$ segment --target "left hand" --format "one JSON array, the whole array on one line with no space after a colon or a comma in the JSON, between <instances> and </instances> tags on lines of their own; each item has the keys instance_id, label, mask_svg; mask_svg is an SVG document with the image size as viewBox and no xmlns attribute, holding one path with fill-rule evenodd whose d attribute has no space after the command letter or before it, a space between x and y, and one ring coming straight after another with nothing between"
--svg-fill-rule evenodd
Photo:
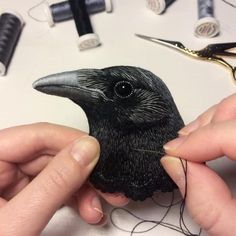
<instances>
[{"instance_id":1,"label":"left hand","mask_svg":"<svg viewBox=\"0 0 236 236\"><path fill-rule=\"evenodd\" d=\"M75 207L85 221L91 224L99 224L104 218L103 212L100 200L100 195L109 203L116 206L121 206L127 203L128 199L121 195L99 193L87 183L84 183L95 165L99 155L99 146L96 140L85 133L81 131L67 127L44 123L38 123L5 129L0 131L0 235L16 235L20 236L37 235L42 231L58 208L72 198L75 203ZM76 150L79 160L73 157L73 150Z\"/></svg>"}]
</instances>

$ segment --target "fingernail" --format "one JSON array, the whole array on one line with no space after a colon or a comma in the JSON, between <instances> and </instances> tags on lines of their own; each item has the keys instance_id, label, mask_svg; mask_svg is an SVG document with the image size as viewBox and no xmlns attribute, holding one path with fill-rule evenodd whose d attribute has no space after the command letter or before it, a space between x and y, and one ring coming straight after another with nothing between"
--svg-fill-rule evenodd
<instances>
[{"instance_id":1,"label":"fingernail","mask_svg":"<svg viewBox=\"0 0 236 236\"><path fill-rule=\"evenodd\" d=\"M186 138L185 136L180 136L182 137L179 137L170 141L163 146L164 150L168 151L169 150L173 150L177 148L184 142Z\"/></svg>"},{"instance_id":2,"label":"fingernail","mask_svg":"<svg viewBox=\"0 0 236 236\"><path fill-rule=\"evenodd\" d=\"M108 219L106 215L103 215L102 219L97 223L93 225L95 226L98 227L103 227L107 225L108 221Z\"/></svg>"},{"instance_id":3,"label":"fingernail","mask_svg":"<svg viewBox=\"0 0 236 236\"><path fill-rule=\"evenodd\" d=\"M90 136L85 136L75 141L71 150L71 154L73 158L77 161L78 161L81 166L86 167L90 165L91 164L95 165L99 157L100 150L99 145L96 139Z\"/></svg>"},{"instance_id":4,"label":"fingernail","mask_svg":"<svg viewBox=\"0 0 236 236\"><path fill-rule=\"evenodd\" d=\"M129 204L130 200L130 199L127 198L124 194L120 193L115 193L114 195L117 199L118 201L116 202L116 206L123 207Z\"/></svg>"},{"instance_id":5,"label":"fingernail","mask_svg":"<svg viewBox=\"0 0 236 236\"><path fill-rule=\"evenodd\" d=\"M122 193L113 193L110 195L112 195L118 198L123 199L127 199L127 197Z\"/></svg>"},{"instance_id":6,"label":"fingernail","mask_svg":"<svg viewBox=\"0 0 236 236\"><path fill-rule=\"evenodd\" d=\"M176 184L179 188L182 193L184 192L185 184L185 174L184 170L185 166L185 161L181 162L180 158L178 158L170 156L163 156L160 161L163 167L168 174L171 178Z\"/></svg>"},{"instance_id":7,"label":"fingernail","mask_svg":"<svg viewBox=\"0 0 236 236\"><path fill-rule=\"evenodd\" d=\"M98 212L100 216L99 217L96 223L95 221L94 224L96 224L100 222L104 215L102 210L101 203L98 197L96 196L95 195L92 199L91 204L92 208L97 212Z\"/></svg>"},{"instance_id":8,"label":"fingernail","mask_svg":"<svg viewBox=\"0 0 236 236\"><path fill-rule=\"evenodd\" d=\"M198 128L200 125L198 120L193 121L191 122L180 130L179 129L178 134L183 135L183 136L187 135Z\"/></svg>"}]
</instances>

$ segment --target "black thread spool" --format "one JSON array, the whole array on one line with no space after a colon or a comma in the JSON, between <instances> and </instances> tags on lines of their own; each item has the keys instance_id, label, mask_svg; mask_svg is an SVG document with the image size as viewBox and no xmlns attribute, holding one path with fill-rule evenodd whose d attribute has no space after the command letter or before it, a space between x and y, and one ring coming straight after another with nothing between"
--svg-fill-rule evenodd
<instances>
[{"instance_id":1,"label":"black thread spool","mask_svg":"<svg viewBox=\"0 0 236 236\"><path fill-rule=\"evenodd\" d=\"M164 12L175 0L146 0L146 3L147 7L157 14L160 14Z\"/></svg>"},{"instance_id":2,"label":"black thread spool","mask_svg":"<svg viewBox=\"0 0 236 236\"><path fill-rule=\"evenodd\" d=\"M214 4L213 0L198 0L198 20L195 26L195 35L199 37L203 37L210 38L216 36L218 33L219 35L220 28L219 23L215 17L214 16Z\"/></svg>"},{"instance_id":3,"label":"black thread spool","mask_svg":"<svg viewBox=\"0 0 236 236\"><path fill-rule=\"evenodd\" d=\"M22 18L18 13L11 11L6 11L1 14L0 19L0 74L1 76L5 75L7 69L14 51L16 45L21 32L22 27L24 24L24 22Z\"/></svg>"},{"instance_id":4,"label":"black thread spool","mask_svg":"<svg viewBox=\"0 0 236 236\"><path fill-rule=\"evenodd\" d=\"M94 33L92 27L88 13L86 7L85 0L69 0L70 5L77 31L79 35L78 46L80 50L84 50L98 46L100 43L98 35Z\"/></svg>"},{"instance_id":5,"label":"black thread spool","mask_svg":"<svg viewBox=\"0 0 236 236\"><path fill-rule=\"evenodd\" d=\"M72 19L74 17L73 16L70 5L68 1L65 1L50 5L49 5L48 1L44 3L44 10L46 14L48 24L51 27L56 23ZM112 11L112 5L111 0L86 0L85 3L86 3L86 7L88 14L92 14L100 12L105 11L108 13Z\"/></svg>"}]
</instances>

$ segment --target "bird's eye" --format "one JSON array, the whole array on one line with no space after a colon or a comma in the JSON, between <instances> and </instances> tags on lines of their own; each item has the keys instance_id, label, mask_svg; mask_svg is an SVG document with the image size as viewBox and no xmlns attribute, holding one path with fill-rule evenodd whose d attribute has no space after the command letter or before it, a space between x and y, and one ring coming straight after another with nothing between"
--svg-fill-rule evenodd
<instances>
[{"instance_id":1,"label":"bird's eye","mask_svg":"<svg viewBox=\"0 0 236 236\"><path fill-rule=\"evenodd\" d=\"M126 98L132 95L133 91L133 87L131 83L126 81L120 81L115 84L114 90L117 96L122 98Z\"/></svg>"}]
</instances>

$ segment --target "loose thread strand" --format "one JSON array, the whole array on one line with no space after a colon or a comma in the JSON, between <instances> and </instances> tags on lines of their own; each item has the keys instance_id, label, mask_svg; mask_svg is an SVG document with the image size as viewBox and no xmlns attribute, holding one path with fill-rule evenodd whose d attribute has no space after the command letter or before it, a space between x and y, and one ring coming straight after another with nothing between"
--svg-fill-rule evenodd
<instances>
[{"instance_id":1,"label":"loose thread strand","mask_svg":"<svg viewBox=\"0 0 236 236\"><path fill-rule=\"evenodd\" d=\"M153 229L159 225L163 223L164 220L168 214L172 206L174 199L174 192L172 192L172 197L170 205L167 209L167 210L164 215L161 219L160 221L156 221L155 224L157 224L153 226L153 227L146 231L147 232ZM147 222L153 222L151 221L144 220L140 222L135 225L132 230L130 235L132 236L135 231L136 228L140 225Z\"/></svg>"},{"instance_id":2,"label":"loose thread strand","mask_svg":"<svg viewBox=\"0 0 236 236\"><path fill-rule=\"evenodd\" d=\"M38 22L47 22L47 19L46 18L44 19L35 18L37 17L33 16L32 11L43 4L44 2L45 4L46 0L43 0L41 1L35 5L28 9L27 13L29 17Z\"/></svg>"},{"instance_id":3,"label":"loose thread strand","mask_svg":"<svg viewBox=\"0 0 236 236\"><path fill-rule=\"evenodd\" d=\"M184 220L184 214L186 202L188 186L187 171L188 167L186 159L185 162L185 166L183 160L180 158L179 158L181 162L182 167L184 172L185 180L185 190L183 199L180 206L180 218L179 223L180 227L183 231L187 231L188 234L185 235L190 236L200 236L201 232L201 228L198 234L194 234L190 232L190 231L186 225L185 221Z\"/></svg>"},{"instance_id":4,"label":"loose thread strand","mask_svg":"<svg viewBox=\"0 0 236 236\"><path fill-rule=\"evenodd\" d=\"M224 3L234 8L236 8L236 5L226 0L222 0Z\"/></svg>"},{"instance_id":5,"label":"loose thread strand","mask_svg":"<svg viewBox=\"0 0 236 236\"><path fill-rule=\"evenodd\" d=\"M187 165L187 161L183 161L180 157L179 159L180 159L184 174L185 178L185 190L184 194L183 199L176 202L174 202L175 195L173 190L172 195L171 201L169 205L165 205L158 203L153 197L152 200L153 202L160 207L167 208L167 209L163 216L159 221L157 220L148 220L138 216L126 209L122 208L115 208L111 211L110 215L110 219L113 226L120 230L124 232L130 233L130 236L133 236L133 234L142 233L146 233L152 230L158 226L160 226L173 230L186 236L200 236L201 234L201 228L198 234L194 234L190 231L185 222L184 218L184 214L187 195L188 185L187 172L188 168ZM128 230L121 227L117 225L114 221L114 214L117 210L121 210L132 216L138 220L139 220L139 222L135 224L132 230ZM176 204L180 204L179 214L180 214L179 222L179 226L166 222L164 222L165 219L173 206L178 205ZM152 223L155 225L145 230L142 230L138 231L137 228L141 225L146 223ZM133 150L141 152L155 152L154 150L134 149Z\"/></svg>"},{"instance_id":6,"label":"loose thread strand","mask_svg":"<svg viewBox=\"0 0 236 236\"><path fill-rule=\"evenodd\" d=\"M166 208L170 207L170 205L165 205L158 202L157 201L153 196L152 198L151 198L154 203L155 204L161 207L165 207ZM182 201L182 199L179 200L175 202L173 202L172 206L174 206L180 204ZM173 193L172 191L173 195L175 194L174 190Z\"/></svg>"}]
</instances>

